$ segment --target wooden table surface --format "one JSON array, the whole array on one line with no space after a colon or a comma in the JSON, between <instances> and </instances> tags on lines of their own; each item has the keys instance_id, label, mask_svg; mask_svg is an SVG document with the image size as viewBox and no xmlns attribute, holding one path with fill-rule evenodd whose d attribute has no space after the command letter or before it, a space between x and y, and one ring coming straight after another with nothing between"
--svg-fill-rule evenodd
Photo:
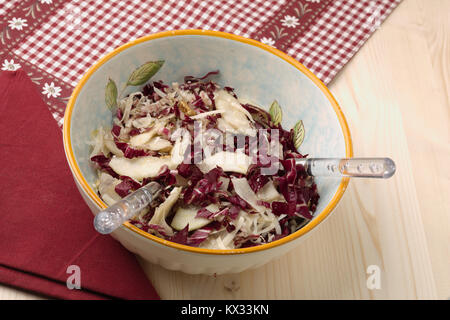
<instances>
[{"instance_id":1,"label":"wooden table surface","mask_svg":"<svg viewBox=\"0 0 450 320\"><path fill-rule=\"evenodd\" d=\"M399 6L342 71L329 87L341 106L349 124L353 140L355 156L389 156L397 163L397 174L387 181L352 180L342 200L332 216L319 226L300 246L284 256L260 268L239 274L214 277L186 275L142 262L143 267L163 299L450 299L450 152L450 0L404 0ZM0 285L0 299L30 299L41 298L33 294ZM366 281L371 274L374 281L375 288L369 289ZM379 290L376 285L377 268L379 268Z\"/></svg>"}]
</instances>

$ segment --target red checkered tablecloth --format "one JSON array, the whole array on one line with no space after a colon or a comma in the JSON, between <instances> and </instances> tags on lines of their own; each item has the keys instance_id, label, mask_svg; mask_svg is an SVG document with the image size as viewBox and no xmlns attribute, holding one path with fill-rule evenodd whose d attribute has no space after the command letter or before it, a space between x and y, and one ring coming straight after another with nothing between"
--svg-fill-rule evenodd
<instances>
[{"instance_id":1,"label":"red checkered tablecloth","mask_svg":"<svg viewBox=\"0 0 450 320\"><path fill-rule=\"evenodd\" d=\"M109 51L129 41L145 35L167 30L184 29L203 29L223 31L255 39L284 51L305 65L325 83L329 83L398 4L401 0L235 0L210 1L190 0L156 0L151 1L135 0L0 0L0 62L2 70L24 69L39 88L54 117L61 127L65 106L76 83L93 63Z\"/></svg>"}]
</instances>

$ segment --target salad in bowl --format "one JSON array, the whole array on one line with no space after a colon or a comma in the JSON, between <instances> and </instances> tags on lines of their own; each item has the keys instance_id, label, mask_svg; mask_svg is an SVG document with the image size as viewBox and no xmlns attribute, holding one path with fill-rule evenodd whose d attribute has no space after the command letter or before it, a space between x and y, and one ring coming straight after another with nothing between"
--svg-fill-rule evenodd
<instances>
[{"instance_id":1,"label":"salad in bowl","mask_svg":"<svg viewBox=\"0 0 450 320\"><path fill-rule=\"evenodd\" d=\"M92 133L90 159L98 174L94 189L107 205L111 205L150 182L158 182L162 187L161 195L129 222L143 231L166 240L194 247L213 249L234 249L250 247L273 242L295 232L307 224L313 217L320 199L313 177L307 175L304 167L295 163L295 159L307 157L298 151L305 136L303 122L299 121L292 129L286 130L281 125L283 112L281 107L275 99L267 112L251 101L239 98L231 86L221 86L212 80L220 71L212 71L201 77L185 76L184 82L167 84L162 81L149 81L163 65L165 61L150 61L136 69L130 76L127 85L140 85L140 89L122 98L113 79L109 79L105 89L105 102L113 114L111 127L100 126Z\"/></svg>"}]
</instances>

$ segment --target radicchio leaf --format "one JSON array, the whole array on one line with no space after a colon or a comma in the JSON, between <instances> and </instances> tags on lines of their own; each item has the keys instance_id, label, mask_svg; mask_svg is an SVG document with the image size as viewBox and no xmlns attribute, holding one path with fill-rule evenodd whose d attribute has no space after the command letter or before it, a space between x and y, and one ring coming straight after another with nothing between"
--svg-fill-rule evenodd
<instances>
[{"instance_id":1,"label":"radicchio leaf","mask_svg":"<svg viewBox=\"0 0 450 320\"><path fill-rule=\"evenodd\" d=\"M205 207L206 208L202 208L197 212L196 217L197 218L203 218L207 219L212 220L217 217L221 215L227 215L230 209L229 208L225 208L221 210L216 212L212 212L210 211Z\"/></svg>"},{"instance_id":2,"label":"radicchio leaf","mask_svg":"<svg viewBox=\"0 0 450 320\"><path fill-rule=\"evenodd\" d=\"M102 166L106 164L107 165L110 161L112 159L108 158L102 154L101 155L97 155L90 158L90 160L96 163L101 166Z\"/></svg>"},{"instance_id":3,"label":"radicchio leaf","mask_svg":"<svg viewBox=\"0 0 450 320\"><path fill-rule=\"evenodd\" d=\"M288 205L288 203L284 202L277 201L273 201L271 204L272 208L272 212L277 216L279 216L283 214L287 214L288 210L289 210Z\"/></svg>"},{"instance_id":4,"label":"radicchio leaf","mask_svg":"<svg viewBox=\"0 0 450 320\"><path fill-rule=\"evenodd\" d=\"M115 141L116 146L123 152L125 157L129 159L131 159L137 157L147 156L150 154L146 152L146 151L138 149L135 149L129 146L127 143Z\"/></svg>"},{"instance_id":5,"label":"radicchio leaf","mask_svg":"<svg viewBox=\"0 0 450 320\"><path fill-rule=\"evenodd\" d=\"M208 77L212 75L216 75L219 74L219 70L216 70L209 72L205 75L202 77L185 76L184 78L184 82L187 83L198 82L202 80L204 80Z\"/></svg>"},{"instance_id":6,"label":"radicchio leaf","mask_svg":"<svg viewBox=\"0 0 450 320\"><path fill-rule=\"evenodd\" d=\"M248 171L247 177L246 177L250 186L252 190L256 193L269 181L269 176L267 175L263 175L261 172L261 167L255 164L250 167Z\"/></svg>"},{"instance_id":7,"label":"radicchio leaf","mask_svg":"<svg viewBox=\"0 0 450 320\"><path fill-rule=\"evenodd\" d=\"M146 227L149 229L152 229L159 233L159 234L167 239L167 238L171 238L170 237L167 233L166 229L163 226L154 224L150 224Z\"/></svg>"},{"instance_id":8,"label":"radicchio leaf","mask_svg":"<svg viewBox=\"0 0 450 320\"><path fill-rule=\"evenodd\" d=\"M297 213L308 219L313 218L309 211L313 211L314 213L319 197L315 183L309 187L305 187L305 180L307 176L305 169L302 165L295 165L295 158L288 158L290 159L280 160L284 169L284 176L274 178L278 185L278 189L287 202L272 202L272 210L275 215L286 214L291 217L294 217Z\"/></svg>"},{"instance_id":9,"label":"radicchio leaf","mask_svg":"<svg viewBox=\"0 0 450 320\"><path fill-rule=\"evenodd\" d=\"M227 214L229 218L230 217L233 220L235 220L238 216L241 209L237 206L232 206L229 210Z\"/></svg>"},{"instance_id":10,"label":"radicchio leaf","mask_svg":"<svg viewBox=\"0 0 450 320\"><path fill-rule=\"evenodd\" d=\"M203 176L203 174L198 167L194 164L187 164L183 163L178 166L177 171L178 169L178 174L184 178L188 179L193 183L191 184L196 184Z\"/></svg>"},{"instance_id":11,"label":"radicchio leaf","mask_svg":"<svg viewBox=\"0 0 450 320\"><path fill-rule=\"evenodd\" d=\"M158 182L166 186L170 186L175 184L176 182L176 178L175 174L171 172L171 171L166 164L161 168L160 172L157 177L156 176L153 180Z\"/></svg>"},{"instance_id":12,"label":"radicchio leaf","mask_svg":"<svg viewBox=\"0 0 450 320\"><path fill-rule=\"evenodd\" d=\"M90 161L95 162L99 169L107 173L113 177L115 178L119 178L119 175L109 166L110 158L108 158L102 154L91 157Z\"/></svg>"},{"instance_id":13,"label":"radicchio leaf","mask_svg":"<svg viewBox=\"0 0 450 320\"><path fill-rule=\"evenodd\" d=\"M210 229L202 228L195 231L192 235L188 237L187 242L187 244L193 246L197 246L201 243L206 240L209 235L212 231L212 229Z\"/></svg>"},{"instance_id":14,"label":"radicchio leaf","mask_svg":"<svg viewBox=\"0 0 450 320\"><path fill-rule=\"evenodd\" d=\"M282 228L282 233L280 234L275 235L272 241L272 242L280 239L290 234L289 228L288 228L287 224L287 220L283 220L279 222Z\"/></svg>"},{"instance_id":15,"label":"radicchio leaf","mask_svg":"<svg viewBox=\"0 0 450 320\"><path fill-rule=\"evenodd\" d=\"M170 241L185 245L188 244L188 236L189 224L187 224L186 227L176 233L169 239Z\"/></svg>"},{"instance_id":16,"label":"radicchio leaf","mask_svg":"<svg viewBox=\"0 0 450 320\"><path fill-rule=\"evenodd\" d=\"M297 175L297 173L295 159L290 158L292 159L280 160L280 161L283 166L285 173L286 180L288 184L292 184L296 181Z\"/></svg>"},{"instance_id":17,"label":"radicchio leaf","mask_svg":"<svg viewBox=\"0 0 450 320\"><path fill-rule=\"evenodd\" d=\"M297 205L297 207L296 212L306 219L312 219L313 217L310 212L309 208L305 205Z\"/></svg>"},{"instance_id":18,"label":"radicchio leaf","mask_svg":"<svg viewBox=\"0 0 450 320\"><path fill-rule=\"evenodd\" d=\"M154 87L151 83L147 84L143 87L142 92L143 94L149 98L152 98L153 96L154 91Z\"/></svg>"},{"instance_id":19,"label":"radicchio leaf","mask_svg":"<svg viewBox=\"0 0 450 320\"><path fill-rule=\"evenodd\" d=\"M119 137L121 131L121 127L120 126L115 124L112 129L111 132L115 137Z\"/></svg>"},{"instance_id":20,"label":"radicchio leaf","mask_svg":"<svg viewBox=\"0 0 450 320\"><path fill-rule=\"evenodd\" d=\"M223 87L224 90L235 98L238 99L238 98L235 92L234 93L234 88L227 86Z\"/></svg>"},{"instance_id":21,"label":"radicchio leaf","mask_svg":"<svg viewBox=\"0 0 450 320\"><path fill-rule=\"evenodd\" d=\"M163 92L165 92L165 90L169 88L169 86L165 84L164 83L162 80L158 80L160 81L155 81L153 82L153 86Z\"/></svg>"},{"instance_id":22,"label":"radicchio leaf","mask_svg":"<svg viewBox=\"0 0 450 320\"><path fill-rule=\"evenodd\" d=\"M195 184L193 183L188 187L183 190L183 198L185 204L195 204L202 205L208 202L213 203L217 203L218 199L214 195L215 192L218 191L222 183L218 179L223 173L223 169L216 167L207 173L199 180Z\"/></svg>"},{"instance_id":23,"label":"radicchio leaf","mask_svg":"<svg viewBox=\"0 0 450 320\"><path fill-rule=\"evenodd\" d=\"M119 107L116 112L116 116L119 121L122 120L123 117L123 113L121 109Z\"/></svg>"},{"instance_id":24,"label":"radicchio leaf","mask_svg":"<svg viewBox=\"0 0 450 320\"><path fill-rule=\"evenodd\" d=\"M238 195L234 195L227 198L227 200L231 203L240 208L244 210L251 207L250 206L250 205Z\"/></svg>"},{"instance_id":25,"label":"radicchio leaf","mask_svg":"<svg viewBox=\"0 0 450 320\"><path fill-rule=\"evenodd\" d=\"M261 237L260 236L256 234L256 235L241 236L237 236L234 241L234 245L237 247L241 247L241 248L254 246L258 245L258 244L251 241L252 240L256 240Z\"/></svg>"},{"instance_id":26,"label":"radicchio leaf","mask_svg":"<svg viewBox=\"0 0 450 320\"><path fill-rule=\"evenodd\" d=\"M137 135L141 133L139 129L135 128L131 129L133 130L129 130L131 131L128 133L130 137Z\"/></svg>"},{"instance_id":27,"label":"radicchio leaf","mask_svg":"<svg viewBox=\"0 0 450 320\"><path fill-rule=\"evenodd\" d=\"M140 184L131 178L126 176L121 176L121 178L122 182L118 184L115 188L115 192L120 196L123 198L133 191L134 191L140 188L142 184Z\"/></svg>"}]
</instances>

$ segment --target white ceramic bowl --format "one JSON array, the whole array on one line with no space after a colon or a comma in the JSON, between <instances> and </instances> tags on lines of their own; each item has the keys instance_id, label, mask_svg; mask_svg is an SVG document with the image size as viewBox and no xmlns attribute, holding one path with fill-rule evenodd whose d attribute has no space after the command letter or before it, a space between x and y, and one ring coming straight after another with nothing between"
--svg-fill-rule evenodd
<instances>
[{"instance_id":1,"label":"white ceramic bowl","mask_svg":"<svg viewBox=\"0 0 450 320\"><path fill-rule=\"evenodd\" d=\"M256 41L222 32L195 30L180 30L149 35L126 44L109 53L88 70L75 89L68 104L64 119L64 145L67 159L79 191L94 214L105 208L105 204L93 190L92 186L97 175L89 160L89 142L91 132L101 125L111 125L111 112L106 108L104 100L104 89L109 77L115 80L120 89L133 69L148 61L165 59L165 64L152 80L164 80L167 84L175 81L182 82L185 75L199 76L216 69L220 69L219 84L234 87L240 98L247 98L262 106L269 106L274 99L278 99L283 111L283 128L291 128L301 118L305 126L306 136L300 151L312 157L352 157L352 147L350 134L344 117L337 103L324 84L300 63L274 48ZM321 196L314 219L300 230L288 236L265 245L233 250L213 250L196 248L167 241L149 234L130 224L126 223L112 234L123 246L147 260L171 270L178 270L193 274L216 274L233 273L260 266L284 254L301 243L305 236L329 215L342 197L349 179L315 179ZM137 89L130 87L125 93Z\"/></svg>"}]
</instances>

